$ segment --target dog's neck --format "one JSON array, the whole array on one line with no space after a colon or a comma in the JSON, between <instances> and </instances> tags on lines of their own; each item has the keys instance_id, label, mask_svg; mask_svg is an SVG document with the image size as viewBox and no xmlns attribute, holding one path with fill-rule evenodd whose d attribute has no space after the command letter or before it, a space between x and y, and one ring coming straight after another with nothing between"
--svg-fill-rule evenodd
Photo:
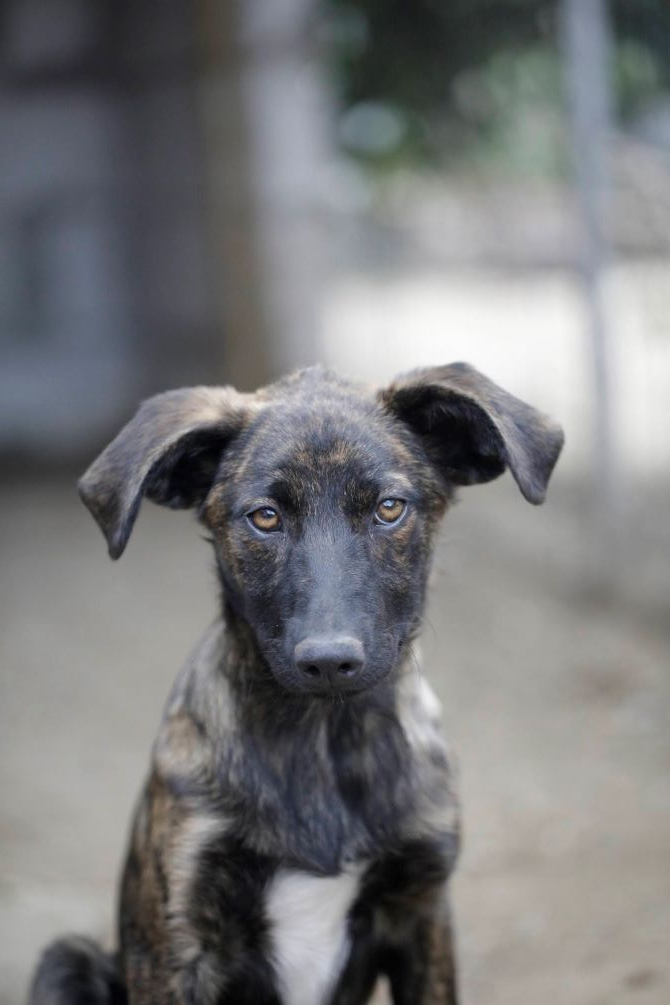
<instances>
[{"instance_id":1,"label":"dog's neck","mask_svg":"<svg viewBox=\"0 0 670 1005\"><path fill-rule=\"evenodd\" d=\"M156 769L175 788L202 802L207 811L222 811L240 840L256 852L316 872L335 874L344 864L371 855L374 849L397 844L415 816L417 794L416 733L420 681L414 668L402 662L384 681L360 694L335 700L294 694L282 688L262 662L249 624L230 615L226 625L214 624L174 687L154 752Z\"/></svg>"},{"instance_id":2,"label":"dog's neck","mask_svg":"<svg viewBox=\"0 0 670 1005\"><path fill-rule=\"evenodd\" d=\"M221 671L225 676L237 726L234 755L224 757L227 784L232 772L251 825L245 829L245 840L264 853L275 855L319 872L336 872L346 860L364 856L372 848L395 839L413 810L412 755L401 721L399 677L408 670L402 663L386 680L361 694L333 699L289 693L275 680L259 652L250 626L231 611L227 614Z\"/></svg>"}]
</instances>

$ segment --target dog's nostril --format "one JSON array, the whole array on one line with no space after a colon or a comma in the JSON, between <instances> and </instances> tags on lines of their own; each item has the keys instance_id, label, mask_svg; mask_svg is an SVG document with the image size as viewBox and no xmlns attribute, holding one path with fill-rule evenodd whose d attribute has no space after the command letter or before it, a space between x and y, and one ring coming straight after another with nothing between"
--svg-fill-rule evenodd
<instances>
[{"instance_id":1,"label":"dog's nostril","mask_svg":"<svg viewBox=\"0 0 670 1005\"><path fill-rule=\"evenodd\" d=\"M338 672L343 675L351 675L354 669L350 662L345 662L340 664L338 668Z\"/></svg>"},{"instance_id":2,"label":"dog's nostril","mask_svg":"<svg viewBox=\"0 0 670 1005\"><path fill-rule=\"evenodd\" d=\"M309 676L313 677L317 677L320 675L320 671L318 667L314 664L310 664L304 667L304 672Z\"/></svg>"}]
</instances>

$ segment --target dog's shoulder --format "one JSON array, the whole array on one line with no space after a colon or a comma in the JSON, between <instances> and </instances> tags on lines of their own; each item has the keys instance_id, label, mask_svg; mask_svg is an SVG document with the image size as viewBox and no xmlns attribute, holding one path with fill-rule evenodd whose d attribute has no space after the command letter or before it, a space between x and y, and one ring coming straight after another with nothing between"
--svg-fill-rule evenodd
<instances>
[{"instance_id":1,"label":"dog's shoulder","mask_svg":"<svg viewBox=\"0 0 670 1005\"><path fill-rule=\"evenodd\" d=\"M218 620L207 630L190 655L176 679L167 701L153 750L152 767L159 776L174 785L199 787L206 784L222 752L220 748L230 741L234 725L229 685L223 670L225 655L225 633L223 623Z\"/></svg>"},{"instance_id":2,"label":"dog's shoulder","mask_svg":"<svg viewBox=\"0 0 670 1005\"><path fill-rule=\"evenodd\" d=\"M397 703L398 718L411 752L417 799L416 811L411 820L412 837L436 837L440 843L445 840L455 851L457 847L460 822L456 757L444 734L441 704L429 683L419 672L404 675L399 683Z\"/></svg>"},{"instance_id":3,"label":"dog's shoulder","mask_svg":"<svg viewBox=\"0 0 670 1005\"><path fill-rule=\"evenodd\" d=\"M442 706L433 689L422 674L406 671L399 681L397 692L397 712L400 723L414 757L420 760L449 759L447 742L444 734L442 718Z\"/></svg>"}]
</instances>

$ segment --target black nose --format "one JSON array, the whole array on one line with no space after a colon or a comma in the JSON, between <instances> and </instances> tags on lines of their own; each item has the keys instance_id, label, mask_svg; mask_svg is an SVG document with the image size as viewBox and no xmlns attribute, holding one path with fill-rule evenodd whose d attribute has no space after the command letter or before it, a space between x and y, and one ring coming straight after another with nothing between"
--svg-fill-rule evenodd
<instances>
[{"instance_id":1,"label":"black nose","mask_svg":"<svg viewBox=\"0 0 670 1005\"><path fill-rule=\"evenodd\" d=\"M314 691L345 690L353 689L364 668L364 655L362 643L354 638L341 636L310 637L303 640L295 647L294 656L296 666L309 688Z\"/></svg>"}]
</instances>

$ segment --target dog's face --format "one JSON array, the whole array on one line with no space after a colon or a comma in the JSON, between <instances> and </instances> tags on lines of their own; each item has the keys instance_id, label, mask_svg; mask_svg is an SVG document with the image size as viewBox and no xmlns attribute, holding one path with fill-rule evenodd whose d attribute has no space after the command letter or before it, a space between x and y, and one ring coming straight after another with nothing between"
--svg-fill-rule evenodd
<instances>
[{"instance_id":1,"label":"dog's face","mask_svg":"<svg viewBox=\"0 0 670 1005\"><path fill-rule=\"evenodd\" d=\"M509 466L525 496L539 503L563 440L559 430L533 409L510 396L467 366L455 366L410 374L379 394L348 384L319 369L306 370L255 395L240 395L230 389L196 388L151 398L79 483L82 494L107 536L113 558L124 549L143 495L169 506L198 506L213 539L225 595L232 610L248 624L273 678L285 689L319 695L355 693L374 685L393 671L420 621L434 530L455 485L490 480Z\"/></svg>"},{"instance_id":2,"label":"dog's face","mask_svg":"<svg viewBox=\"0 0 670 1005\"><path fill-rule=\"evenodd\" d=\"M418 440L370 395L321 379L308 388L299 384L285 388L281 397L264 407L226 452L202 513L213 537L225 593L235 610L250 624L270 670L285 688L319 694L356 692L375 683L395 669L404 643L415 633L420 618L433 529L446 501L445 487Z\"/></svg>"}]
</instances>

